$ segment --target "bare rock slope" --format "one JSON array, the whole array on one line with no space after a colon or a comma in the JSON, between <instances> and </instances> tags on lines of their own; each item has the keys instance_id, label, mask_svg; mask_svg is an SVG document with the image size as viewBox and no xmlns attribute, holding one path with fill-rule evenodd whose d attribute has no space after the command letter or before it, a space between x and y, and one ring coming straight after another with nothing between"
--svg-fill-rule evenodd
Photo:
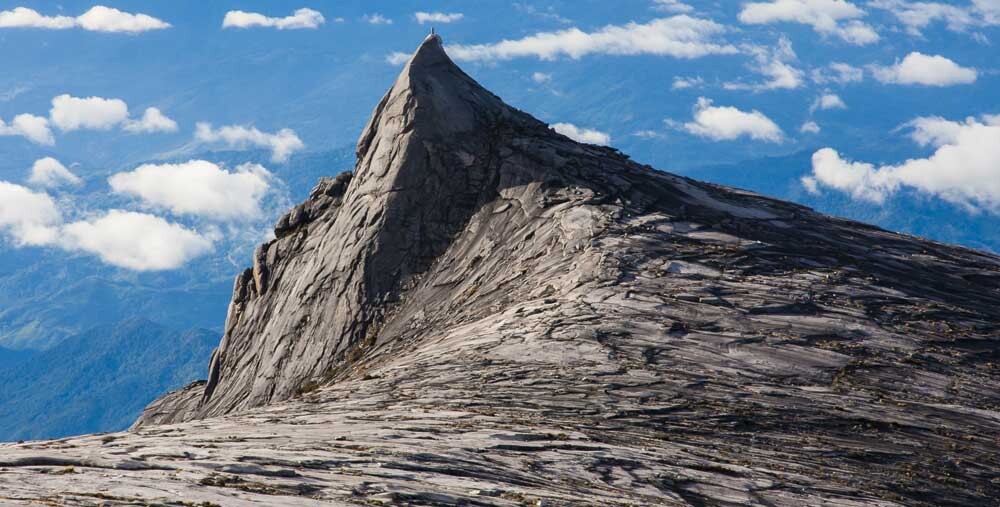
<instances>
[{"instance_id":1,"label":"bare rock slope","mask_svg":"<svg viewBox=\"0 0 1000 507\"><path fill-rule=\"evenodd\" d=\"M139 505L875 505L995 505L1000 492L1000 258L817 214L800 206L655 171L611 149L572 142L481 88L448 59L437 36L426 39L378 107L359 141L356 171L321 182L308 199L278 221L275 240L258 249L253 267L237 278L224 337L211 362L209 379L153 402L129 433L0 446L0 499L12 503Z\"/></svg>"}]
</instances>

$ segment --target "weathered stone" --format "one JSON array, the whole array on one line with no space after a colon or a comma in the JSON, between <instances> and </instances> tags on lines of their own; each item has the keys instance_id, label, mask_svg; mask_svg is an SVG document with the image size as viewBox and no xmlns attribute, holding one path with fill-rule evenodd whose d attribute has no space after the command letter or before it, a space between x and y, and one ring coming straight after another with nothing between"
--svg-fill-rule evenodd
<instances>
[{"instance_id":1,"label":"weathered stone","mask_svg":"<svg viewBox=\"0 0 1000 507\"><path fill-rule=\"evenodd\" d=\"M993 505L1000 496L1000 338L1000 259L992 255L900 235L758 195L678 177L633 163L614 149L578 144L502 103L450 63L437 36L425 41L378 107L359 141L355 176L321 182L296 217L283 218L286 233L255 256L254 268L238 278L224 337L212 359L208 382L170 394L152 404L130 433L1 446L0 498L10 502L57 502L68 505L205 502L227 505L713 505L948 506ZM133 471L125 463L144 462L150 469ZM315 214L323 198L339 199ZM68 465L77 473L50 473Z\"/></svg>"}]
</instances>

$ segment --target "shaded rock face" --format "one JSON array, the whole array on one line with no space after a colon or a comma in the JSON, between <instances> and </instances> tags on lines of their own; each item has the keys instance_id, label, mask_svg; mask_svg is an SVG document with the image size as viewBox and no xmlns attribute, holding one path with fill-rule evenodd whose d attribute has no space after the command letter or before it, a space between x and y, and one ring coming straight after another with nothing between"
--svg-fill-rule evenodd
<instances>
[{"instance_id":1,"label":"shaded rock face","mask_svg":"<svg viewBox=\"0 0 1000 507\"><path fill-rule=\"evenodd\" d=\"M30 463L84 454L95 468L119 468L125 456L176 472L186 498L210 501L237 497L248 503L302 505L309 501L516 505L538 500L562 505L989 505L1000 496L998 441L1000 430L1000 258L820 215L796 205L655 171L611 149L572 142L481 88L450 61L435 35L424 42L378 107L359 141L355 171L321 181L308 200L279 220L275 240L258 248L253 266L237 278L224 336L212 359L208 379L152 403L118 448L99 449L86 437L59 447L34 444L4 448L4 466L15 467L21 499L50 488L79 487L81 479L31 476ZM145 471L100 486L157 498L153 472ZM231 486L248 474L274 494ZM220 475L198 483L206 469Z\"/></svg>"}]
</instances>

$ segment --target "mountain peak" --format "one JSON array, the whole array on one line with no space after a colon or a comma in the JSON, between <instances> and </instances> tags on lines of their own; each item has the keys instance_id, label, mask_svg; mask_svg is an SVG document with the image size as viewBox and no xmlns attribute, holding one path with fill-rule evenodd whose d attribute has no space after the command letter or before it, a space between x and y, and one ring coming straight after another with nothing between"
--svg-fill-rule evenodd
<instances>
[{"instance_id":1,"label":"mountain peak","mask_svg":"<svg viewBox=\"0 0 1000 507\"><path fill-rule=\"evenodd\" d=\"M357 153L360 159L378 136L394 138L401 132L417 129L421 137L445 138L469 132L487 132L492 124L514 121L542 126L537 120L508 106L498 97L484 88L459 68L446 53L441 36L435 33L426 37L402 69L393 85L379 103L359 139Z\"/></svg>"},{"instance_id":2,"label":"mountain peak","mask_svg":"<svg viewBox=\"0 0 1000 507\"><path fill-rule=\"evenodd\" d=\"M525 433L552 435L552 428L589 428L554 470L593 474L592 505L643 492L637 503L744 504L802 505L840 491L845 504L868 505L872 498L908 494L903 503L928 506L928 485L934 483L936 499L955 498L955 505L986 505L1000 490L975 468L952 467L948 481L933 476L935 459L995 455L995 441L980 436L1000 433L992 408L1000 401L1000 370L993 368L1000 317L1000 258L821 215L798 205L671 175L633 162L613 149L577 143L502 102L454 65L435 36L424 41L376 108L358 145L356 170L321 182L308 199L278 223L276 239L258 247L251 267L237 278L222 340L212 359L207 383L179 390L151 404L135 427L210 417L272 404L257 420L284 421L289 413L316 414L317 429L303 433L322 440L341 423L380 421L379 443L409 426L411 413L430 420L479 424L476 434ZM535 473L539 447L468 441L471 448L521 452L524 474ZM636 473L611 494L603 477L612 458ZM455 460L453 440L419 438L421 449L445 449L437 462ZM689 456L692 448L707 461L677 466L649 458L648 445L660 456ZM582 464L578 444L600 437L600 460ZM304 427L262 421L267 429L298 436ZM766 484L748 496L732 486L735 476L744 484ZM878 460L843 451L859 447L878 449ZM462 498L473 486L462 483L447 494ZM567 452L561 440L545 452ZM536 484L560 484L547 475ZM187 431L222 423L207 421ZM705 470L725 470L712 479Z\"/></svg>"}]
</instances>

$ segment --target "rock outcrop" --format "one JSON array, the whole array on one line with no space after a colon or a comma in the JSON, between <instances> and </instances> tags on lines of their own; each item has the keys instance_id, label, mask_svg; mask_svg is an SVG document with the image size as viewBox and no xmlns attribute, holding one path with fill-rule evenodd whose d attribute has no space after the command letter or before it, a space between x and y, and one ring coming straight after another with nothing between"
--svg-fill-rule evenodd
<instances>
[{"instance_id":1,"label":"rock outcrop","mask_svg":"<svg viewBox=\"0 0 1000 507\"><path fill-rule=\"evenodd\" d=\"M983 253L904 236L754 194L686 179L635 163L614 149L575 143L484 90L448 59L437 36L426 39L377 108L359 143L355 171L320 183L309 199L278 221L275 240L257 249L253 266L237 278L224 337L212 358L208 381L170 394L149 407L131 433L0 447L0 497L21 501L55 498L68 504L213 502L223 505L402 504L425 505L992 505L1000 495L1000 258Z\"/></svg>"}]
</instances>

